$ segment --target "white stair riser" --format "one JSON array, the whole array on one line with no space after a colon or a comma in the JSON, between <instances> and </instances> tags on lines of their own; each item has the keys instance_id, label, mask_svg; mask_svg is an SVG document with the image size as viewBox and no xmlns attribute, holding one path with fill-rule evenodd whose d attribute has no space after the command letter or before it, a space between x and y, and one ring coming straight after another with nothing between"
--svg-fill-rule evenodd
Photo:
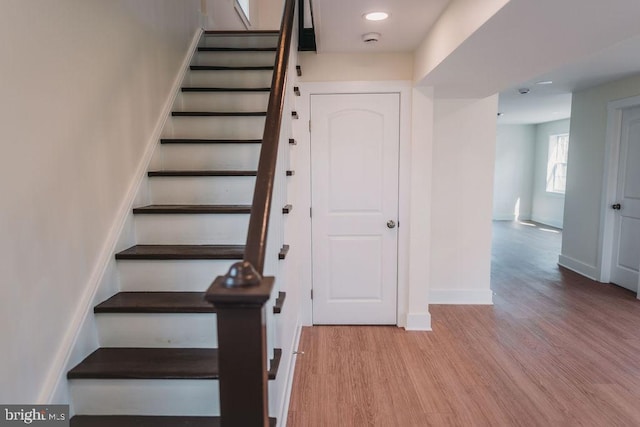
<instances>
[{"instance_id":1,"label":"white stair riser","mask_svg":"<svg viewBox=\"0 0 640 427\"><path fill-rule=\"evenodd\" d=\"M223 47L244 48L249 47L253 48L258 47L273 47L277 46L278 38L278 34L273 35L262 35L240 36L206 35L200 45L200 46L213 47Z\"/></svg>"},{"instance_id":2,"label":"white stair riser","mask_svg":"<svg viewBox=\"0 0 640 427\"><path fill-rule=\"evenodd\" d=\"M162 165L165 170L215 170L219 169L228 170L257 170L261 146L260 144L249 143L245 144L163 144L161 148Z\"/></svg>"},{"instance_id":3,"label":"white stair riser","mask_svg":"<svg viewBox=\"0 0 640 427\"><path fill-rule=\"evenodd\" d=\"M163 137L168 138L191 138L214 139L261 139L263 135L265 120L264 116L249 117L245 116L238 117L172 117L169 124L163 132Z\"/></svg>"},{"instance_id":4,"label":"white stair riser","mask_svg":"<svg viewBox=\"0 0 640 427\"><path fill-rule=\"evenodd\" d=\"M270 70L249 71L245 70L241 71L235 70L226 71L220 70L214 71L191 71L185 80L184 85L187 87L271 87L272 71Z\"/></svg>"},{"instance_id":5,"label":"white stair riser","mask_svg":"<svg viewBox=\"0 0 640 427\"><path fill-rule=\"evenodd\" d=\"M193 65L235 66L270 66L275 64L275 52L198 52L194 60Z\"/></svg>"},{"instance_id":6,"label":"white stair riser","mask_svg":"<svg viewBox=\"0 0 640 427\"><path fill-rule=\"evenodd\" d=\"M196 245L207 244L244 244L246 240L249 218L249 214L158 214L148 215L135 215L135 222L137 241L141 244L192 244Z\"/></svg>"},{"instance_id":7,"label":"white stair riser","mask_svg":"<svg viewBox=\"0 0 640 427\"><path fill-rule=\"evenodd\" d=\"M121 260L117 263L122 291L188 291L201 292L206 291L216 277L227 273L230 266L237 260L164 260L160 261L152 260Z\"/></svg>"},{"instance_id":8,"label":"white stair riser","mask_svg":"<svg viewBox=\"0 0 640 427\"><path fill-rule=\"evenodd\" d=\"M105 380L81 379L83 380L70 380L70 391L75 413L79 415L154 415L158 416L169 415L214 416L219 415L219 385L217 380Z\"/></svg>"},{"instance_id":9,"label":"white stair riser","mask_svg":"<svg viewBox=\"0 0 640 427\"><path fill-rule=\"evenodd\" d=\"M157 204L251 204L253 196L255 177L154 177L149 179L149 186L152 203Z\"/></svg>"},{"instance_id":10,"label":"white stair riser","mask_svg":"<svg viewBox=\"0 0 640 427\"><path fill-rule=\"evenodd\" d=\"M97 313L96 319L101 347L138 347L213 348L217 348L217 334L216 317L214 313Z\"/></svg>"},{"instance_id":11,"label":"white stair riser","mask_svg":"<svg viewBox=\"0 0 640 427\"><path fill-rule=\"evenodd\" d=\"M253 112L266 111L268 102L269 92L182 92L174 107L174 111L209 111L232 112Z\"/></svg>"}]
</instances>

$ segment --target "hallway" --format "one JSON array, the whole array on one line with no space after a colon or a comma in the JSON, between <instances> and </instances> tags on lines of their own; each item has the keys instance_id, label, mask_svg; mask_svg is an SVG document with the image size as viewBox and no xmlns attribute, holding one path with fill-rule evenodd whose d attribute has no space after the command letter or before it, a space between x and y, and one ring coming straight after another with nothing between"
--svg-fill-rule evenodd
<instances>
[{"instance_id":1,"label":"hallway","mask_svg":"<svg viewBox=\"0 0 640 427\"><path fill-rule=\"evenodd\" d=\"M367 327L331 326L304 328L299 349L306 354L298 356L287 426L292 427L319 426L634 426L640 423L640 303L632 293L616 286L596 283L556 265L561 236L556 230L512 222L495 222L493 234L492 283L494 306L430 306L433 332L408 332L395 327Z\"/></svg>"}]
</instances>

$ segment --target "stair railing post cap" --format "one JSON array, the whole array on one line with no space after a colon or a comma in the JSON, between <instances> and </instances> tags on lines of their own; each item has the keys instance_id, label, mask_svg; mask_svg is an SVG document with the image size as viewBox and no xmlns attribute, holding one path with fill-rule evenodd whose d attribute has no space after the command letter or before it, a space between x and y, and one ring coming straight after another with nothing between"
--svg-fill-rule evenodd
<instances>
[{"instance_id":1,"label":"stair railing post cap","mask_svg":"<svg viewBox=\"0 0 640 427\"><path fill-rule=\"evenodd\" d=\"M225 276L222 283L224 287L231 288L258 286L262 279L261 275L256 270L252 264L248 261L241 261L233 264Z\"/></svg>"}]
</instances>

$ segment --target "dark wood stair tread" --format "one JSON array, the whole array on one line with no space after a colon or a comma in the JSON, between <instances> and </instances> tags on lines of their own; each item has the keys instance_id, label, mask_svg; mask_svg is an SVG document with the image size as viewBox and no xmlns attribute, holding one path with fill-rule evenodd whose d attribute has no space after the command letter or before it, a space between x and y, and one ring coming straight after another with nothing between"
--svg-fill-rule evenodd
<instances>
[{"instance_id":1,"label":"dark wood stair tread","mask_svg":"<svg viewBox=\"0 0 640 427\"><path fill-rule=\"evenodd\" d=\"M278 258L281 260L287 259L286 258L290 248L290 245L286 244L284 244L279 252Z\"/></svg>"},{"instance_id":2,"label":"dark wood stair tread","mask_svg":"<svg viewBox=\"0 0 640 427\"><path fill-rule=\"evenodd\" d=\"M273 313L276 314L281 313L286 297L286 293L284 292L279 292L277 299L273 308Z\"/></svg>"},{"instance_id":3,"label":"dark wood stair tread","mask_svg":"<svg viewBox=\"0 0 640 427\"><path fill-rule=\"evenodd\" d=\"M206 259L211 260L222 259L235 260L239 260L243 258L245 245L136 245L116 254L116 259L123 260L202 260Z\"/></svg>"},{"instance_id":4,"label":"dark wood stair tread","mask_svg":"<svg viewBox=\"0 0 640 427\"><path fill-rule=\"evenodd\" d=\"M181 88L181 92L270 92L271 89L268 87L250 87L246 88L236 87L185 87Z\"/></svg>"},{"instance_id":5,"label":"dark wood stair tread","mask_svg":"<svg viewBox=\"0 0 640 427\"><path fill-rule=\"evenodd\" d=\"M271 71L275 68L273 65L255 66L223 66L201 65L191 65L190 68L193 71Z\"/></svg>"},{"instance_id":6,"label":"dark wood stair tread","mask_svg":"<svg viewBox=\"0 0 640 427\"><path fill-rule=\"evenodd\" d=\"M172 117L259 117L266 116L266 111L260 112L228 112L206 111L176 111L172 112Z\"/></svg>"},{"instance_id":7,"label":"dark wood stair tread","mask_svg":"<svg viewBox=\"0 0 640 427\"><path fill-rule=\"evenodd\" d=\"M149 205L132 209L134 214L249 214L251 210L251 205Z\"/></svg>"},{"instance_id":8,"label":"dark wood stair tread","mask_svg":"<svg viewBox=\"0 0 640 427\"><path fill-rule=\"evenodd\" d=\"M148 177L203 177L226 176L256 176L258 171L234 170L198 170L188 171L169 170L165 171L148 171Z\"/></svg>"},{"instance_id":9,"label":"dark wood stair tread","mask_svg":"<svg viewBox=\"0 0 640 427\"><path fill-rule=\"evenodd\" d=\"M198 52L274 52L277 50L276 47L198 47Z\"/></svg>"},{"instance_id":10,"label":"dark wood stair tread","mask_svg":"<svg viewBox=\"0 0 640 427\"><path fill-rule=\"evenodd\" d=\"M98 349L91 354L66 374L68 379L218 379L218 350L206 348L119 348L110 347ZM274 355L268 375L270 379L275 379L279 366L282 353L280 349L274 349Z\"/></svg>"},{"instance_id":11,"label":"dark wood stair tread","mask_svg":"<svg viewBox=\"0 0 640 427\"><path fill-rule=\"evenodd\" d=\"M208 302L204 300L205 292L120 292L93 308L95 313L215 313L215 308Z\"/></svg>"},{"instance_id":12,"label":"dark wood stair tread","mask_svg":"<svg viewBox=\"0 0 640 427\"><path fill-rule=\"evenodd\" d=\"M206 348L99 348L86 358L66 375L70 379L218 379L218 350Z\"/></svg>"},{"instance_id":13,"label":"dark wood stair tread","mask_svg":"<svg viewBox=\"0 0 640 427\"><path fill-rule=\"evenodd\" d=\"M259 139L200 139L178 138L164 138L159 141L163 144L261 144L263 140Z\"/></svg>"},{"instance_id":14,"label":"dark wood stair tread","mask_svg":"<svg viewBox=\"0 0 640 427\"><path fill-rule=\"evenodd\" d=\"M229 35L227 36L244 35L248 36L259 35L279 35L279 30L207 30L203 33L207 36L222 36Z\"/></svg>"},{"instance_id":15,"label":"dark wood stair tread","mask_svg":"<svg viewBox=\"0 0 640 427\"><path fill-rule=\"evenodd\" d=\"M148 416L126 415L77 415L71 418L70 423L70 427L221 427L220 417L188 416ZM269 418L269 423L270 427L276 427L276 418Z\"/></svg>"}]
</instances>

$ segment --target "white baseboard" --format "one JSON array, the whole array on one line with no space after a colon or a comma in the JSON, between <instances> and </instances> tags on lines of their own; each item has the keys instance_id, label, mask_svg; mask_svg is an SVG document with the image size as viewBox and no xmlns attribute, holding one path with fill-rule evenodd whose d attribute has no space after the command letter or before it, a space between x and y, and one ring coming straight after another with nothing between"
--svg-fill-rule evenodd
<instances>
[{"instance_id":1,"label":"white baseboard","mask_svg":"<svg viewBox=\"0 0 640 427\"><path fill-rule=\"evenodd\" d=\"M515 215L513 214L494 214L492 219L495 221L511 221L515 220Z\"/></svg>"},{"instance_id":2,"label":"white baseboard","mask_svg":"<svg viewBox=\"0 0 640 427\"><path fill-rule=\"evenodd\" d=\"M558 265L568 269L586 277L595 281L599 281L599 275L598 268L594 266L584 263L575 259L564 255L560 255L558 261Z\"/></svg>"},{"instance_id":3,"label":"white baseboard","mask_svg":"<svg viewBox=\"0 0 640 427\"><path fill-rule=\"evenodd\" d=\"M429 304L446 304L469 305L493 305L493 292L489 289L480 290L472 289L458 289L454 290L442 289L432 289L429 293Z\"/></svg>"},{"instance_id":4,"label":"white baseboard","mask_svg":"<svg viewBox=\"0 0 640 427\"><path fill-rule=\"evenodd\" d=\"M531 220L531 215L529 214L520 214L516 219L516 215L512 213L498 213L493 215L493 220L496 221L514 221L517 219L523 221Z\"/></svg>"},{"instance_id":5,"label":"white baseboard","mask_svg":"<svg viewBox=\"0 0 640 427\"><path fill-rule=\"evenodd\" d=\"M406 321L404 328L408 331L431 331L431 317L429 311L421 313L411 313L407 314Z\"/></svg>"},{"instance_id":6,"label":"white baseboard","mask_svg":"<svg viewBox=\"0 0 640 427\"><path fill-rule=\"evenodd\" d=\"M293 354L289 368L287 371L286 384L283 397L281 400L280 414L277 418L277 427L286 427L289 407L295 371L295 368L297 360L297 355ZM302 330L302 323L298 320L296 328L296 333L294 334L293 341L292 351L298 351L299 344Z\"/></svg>"},{"instance_id":7,"label":"white baseboard","mask_svg":"<svg viewBox=\"0 0 640 427\"><path fill-rule=\"evenodd\" d=\"M148 141L142 158L139 163L134 176L123 199L100 252L98 259L91 274L79 303L74 312L66 333L55 355L54 360L48 372L38 397L38 403L67 403L65 402L52 402L55 396L67 395L60 389L66 386L66 373L69 367L73 351L80 343L81 332L88 321L89 316L93 316L93 308L94 300L103 283L106 271L113 257L118 242L132 209L135 198L146 174L151 159L160 138L164 126L171 112L172 107L183 81L203 30L199 27L194 34L188 50L184 58L180 69L173 82L170 93L164 105L153 132Z\"/></svg>"},{"instance_id":8,"label":"white baseboard","mask_svg":"<svg viewBox=\"0 0 640 427\"><path fill-rule=\"evenodd\" d=\"M563 228L563 224L562 220L563 219L559 220L553 218L549 218L541 217L534 216L533 218L532 216L532 221L545 225L551 226L552 227L561 229Z\"/></svg>"}]
</instances>

